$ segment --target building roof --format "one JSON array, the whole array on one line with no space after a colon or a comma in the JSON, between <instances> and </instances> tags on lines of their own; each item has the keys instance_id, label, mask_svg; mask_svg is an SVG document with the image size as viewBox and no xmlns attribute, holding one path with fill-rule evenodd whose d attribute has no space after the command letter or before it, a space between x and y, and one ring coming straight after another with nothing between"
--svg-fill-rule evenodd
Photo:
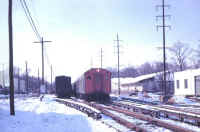
<instances>
[{"instance_id":1,"label":"building roof","mask_svg":"<svg viewBox=\"0 0 200 132\"><path fill-rule=\"evenodd\" d=\"M200 68L198 69L188 69L184 71L175 72L174 74L200 74Z\"/></svg>"},{"instance_id":2,"label":"building roof","mask_svg":"<svg viewBox=\"0 0 200 132\"><path fill-rule=\"evenodd\" d=\"M157 73L151 73L153 74L148 74L139 76L134 78L129 78L131 77L127 78L120 78L120 81L121 85L129 85L137 83L144 80L153 78L157 75L159 74ZM113 83L117 83L118 82L118 78L113 78L112 81Z\"/></svg>"}]
</instances>

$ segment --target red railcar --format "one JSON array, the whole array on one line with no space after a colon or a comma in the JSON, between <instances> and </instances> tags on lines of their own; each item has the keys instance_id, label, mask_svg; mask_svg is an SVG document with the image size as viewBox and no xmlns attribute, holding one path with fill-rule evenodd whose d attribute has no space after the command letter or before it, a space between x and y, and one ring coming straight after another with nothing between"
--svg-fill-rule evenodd
<instances>
[{"instance_id":1,"label":"red railcar","mask_svg":"<svg viewBox=\"0 0 200 132\"><path fill-rule=\"evenodd\" d=\"M108 71L108 70L100 68L92 68L84 73L78 80L74 82L73 86L73 90L75 91L76 96L89 100L105 100L109 99L109 95L111 91L111 72Z\"/></svg>"}]
</instances>

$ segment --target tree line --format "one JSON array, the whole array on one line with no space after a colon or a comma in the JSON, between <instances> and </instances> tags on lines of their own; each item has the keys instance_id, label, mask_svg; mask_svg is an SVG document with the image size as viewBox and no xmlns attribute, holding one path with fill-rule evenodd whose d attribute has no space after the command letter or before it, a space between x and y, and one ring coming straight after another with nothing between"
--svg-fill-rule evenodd
<instances>
[{"instance_id":1,"label":"tree line","mask_svg":"<svg viewBox=\"0 0 200 132\"><path fill-rule=\"evenodd\" d=\"M178 41L169 47L166 47L166 70L172 72L182 71L188 69L195 68L193 69L200 68L200 44L195 48L190 46L190 44L179 41ZM163 71L163 62L161 59L160 61L150 62L146 62L142 64L139 66L129 66L124 68L120 70L120 77L136 77L142 75L154 73ZM115 68L110 67L106 69L110 70L112 73L112 78L118 77L117 76L117 69ZM162 47L157 47L158 51L162 51Z\"/></svg>"}]
</instances>

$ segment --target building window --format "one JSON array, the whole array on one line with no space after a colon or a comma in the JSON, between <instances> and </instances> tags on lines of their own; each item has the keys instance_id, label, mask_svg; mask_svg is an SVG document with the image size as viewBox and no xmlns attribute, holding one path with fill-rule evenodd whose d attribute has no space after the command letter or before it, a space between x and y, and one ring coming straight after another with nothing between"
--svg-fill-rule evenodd
<instances>
[{"instance_id":1,"label":"building window","mask_svg":"<svg viewBox=\"0 0 200 132\"><path fill-rule=\"evenodd\" d=\"M184 84L185 88L188 88L188 79L184 79Z\"/></svg>"},{"instance_id":2,"label":"building window","mask_svg":"<svg viewBox=\"0 0 200 132\"><path fill-rule=\"evenodd\" d=\"M178 90L180 86L179 85L179 80L176 80L177 88Z\"/></svg>"}]
</instances>

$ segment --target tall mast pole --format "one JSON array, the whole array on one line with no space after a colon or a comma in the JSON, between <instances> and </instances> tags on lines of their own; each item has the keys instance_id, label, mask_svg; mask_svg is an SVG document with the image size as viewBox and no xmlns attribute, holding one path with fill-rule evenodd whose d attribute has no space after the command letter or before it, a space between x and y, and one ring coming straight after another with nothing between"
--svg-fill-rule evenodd
<instances>
[{"instance_id":1,"label":"tall mast pole","mask_svg":"<svg viewBox=\"0 0 200 132\"><path fill-rule=\"evenodd\" d=\"M118 74L117 72L118 78L118 94L120 95L121 90L120 89L120 55L119 57L120 53L119 47L120 49L119 41L122 41L118 39L120 38L119 37L117 32L117 40L113 40L116 41L117 41L117 58L118 66L117 64L118 69L117 67L118 71Z\"/></svg>"},{"instance_id":2,"label":"tall mast pole","mask_svg":"<svg viewBox=\"0 0 200 132\"><path fill-rule=\"evenodd\" d=\"M162 5L157 5L158 9L159 7L162 8L162 15L158 16L155 17L158 18L162 18L162 25L159 25L158 24L157 29L162 27L163 39L163 79L162 88L164 89L162 89L164 97L168 96L167 95L167 91L166 80L166 35L165 33L166 27L171 28L171 26L165 24L165 18L168 17L170 18L171 17L170 15L166 15L165 12L165 8L167 7L169 8L170 6L169 5L165 5L165 0L162 0Z\"/></svg>"},{"instance_id":3,"label":"tall mast pole","mask_svg":"<svg viewBox=\"0 0 200 132\"><path fill-rule=\"evenodd\" d=\"M11 115L15 115L14 104L14 85L13 70L13 34L12 19L12 0L9 0L8 9L8 22L9 38L9 70L10 86L10 113Z\"/></svg>"},{"instance_id":4,"label":"tall mast pole","mask_svg":"<svg viewBox=\"0 0 200 132\"><path fill-rule=\"evenodd\" d=\"M163 17L162 16L163 20L163 59L164 67L163 65L164 73L164 81L163 85L164 89L164 96L168 95L167 94L166 87L166 60L165 45L165 2L166 1L162 0L162 4L163 14L162 13Z\"/></svg>"},{"instance_id":5,"label":"tall mast pole","mask_svg":"<svg viewBox=\"0 0 200 132\"><path fill-rule=\"evenodd\" d=\"M118 60L118 86L119 92L118 91L119 96L121 91L120 90L120 77L119 73L120 75L119 66L119 38L117 33L117 46Z\"/></svg>"}]
</instances>

